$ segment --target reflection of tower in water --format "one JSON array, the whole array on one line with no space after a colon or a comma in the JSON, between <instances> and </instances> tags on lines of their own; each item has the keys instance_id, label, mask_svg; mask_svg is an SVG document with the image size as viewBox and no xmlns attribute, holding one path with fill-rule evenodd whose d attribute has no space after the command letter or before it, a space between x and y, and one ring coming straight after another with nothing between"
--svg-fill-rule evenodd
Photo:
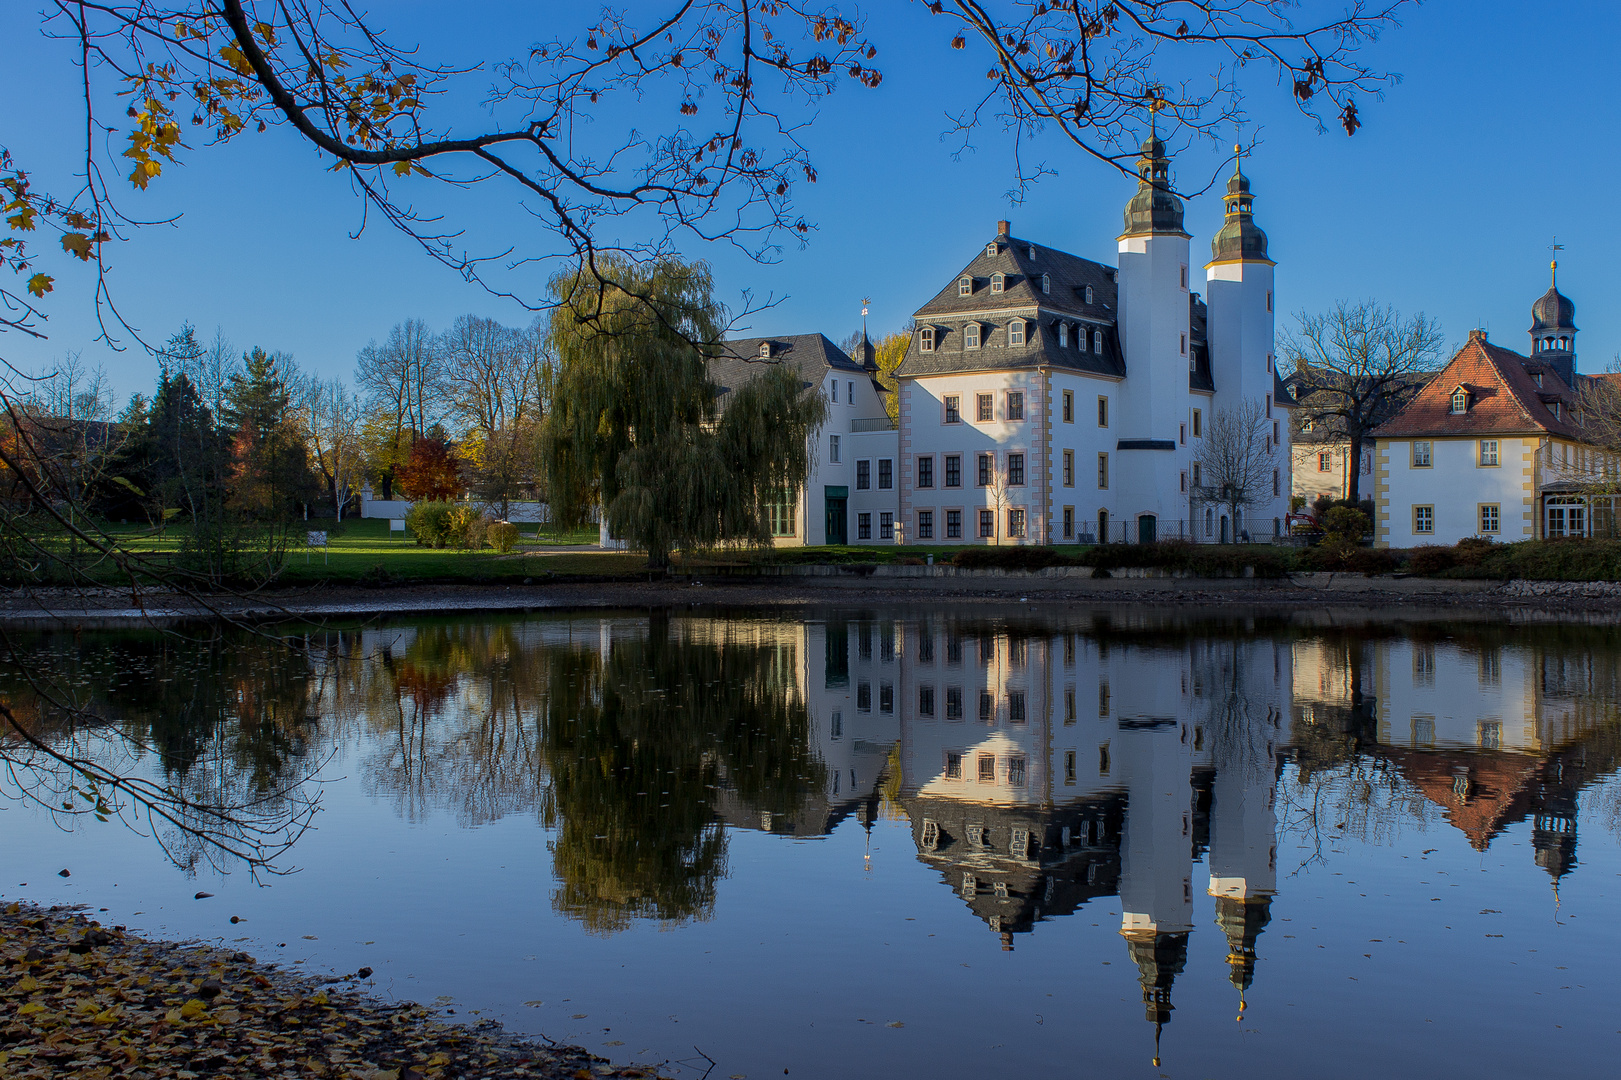
<instances>
[{"instance_id":1,"label":"reflection of tower in water","mask_svg":"<svg viewBox=\"0 0 1621 1080\"><path fill-rule=\"evenodd\" d=\"M1174 1007L1171 1002L1171 992L1175 977L1183 971L1187 960L1188 932L1126 931L1129 955L1138 968L1146 1019L1154 1025L1154 1066L1160 1065L1160 1041L1163 1025L1169 1022Z\"/></svg>"}]
</instances>

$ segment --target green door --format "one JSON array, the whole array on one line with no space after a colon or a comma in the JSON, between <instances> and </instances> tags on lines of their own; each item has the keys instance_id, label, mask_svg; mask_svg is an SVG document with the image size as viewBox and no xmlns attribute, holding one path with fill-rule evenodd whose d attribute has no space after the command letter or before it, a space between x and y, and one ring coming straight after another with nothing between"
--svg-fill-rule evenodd
<instances>
[{"instance_id":1,"label":"green door","mask_svg":"<svg viewBox=\"0 0 1621 1080\"><path fill-rule=\"evenodd\" d=\"M844 486L827 486L825 490L826 522L826 543L830 545L844 545L848 544L847 521L847 506L848 488Z\"/></svg>"},{"instance_id":2,"label":"green door","mask_svg":"<svg viewBox=\"0 0 1621 1080\"><path fill-rule=\"evenodd\" d=\"M1143 515L1138 518L1138 543L1154 543L1157 538L1157 518L1153 515Z\"/></svg>"}]
</instances>

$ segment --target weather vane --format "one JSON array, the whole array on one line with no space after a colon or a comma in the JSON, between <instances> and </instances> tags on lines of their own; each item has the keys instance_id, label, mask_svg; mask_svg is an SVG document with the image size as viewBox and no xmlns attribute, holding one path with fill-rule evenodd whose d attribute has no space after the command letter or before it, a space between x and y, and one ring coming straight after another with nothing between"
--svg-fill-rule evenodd
<instances>
[{"instance_id":1,"label":"weather vane","mask_svg":"<svg viewBox=\"0 0 1621 1080\"><path fill-rule=\"evenodd\" d=\"M1564 245L1558 244L1556 235L1549 247L1553 256L1550 263L1551 279L1551 286L1556 288L1557 280L1557 252L1564 249Z\"/></svg>"}]
</instances>

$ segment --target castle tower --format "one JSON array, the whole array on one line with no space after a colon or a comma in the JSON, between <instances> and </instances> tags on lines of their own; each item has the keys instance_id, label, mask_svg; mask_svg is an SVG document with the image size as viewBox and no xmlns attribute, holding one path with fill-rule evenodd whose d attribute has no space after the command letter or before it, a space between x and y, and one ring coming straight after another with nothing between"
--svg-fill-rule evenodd
<instances>
[{"instance_id":1,"label":"castle tower","mask_svg":"<svg viewBox=\"0 0 1621 1080\"><path fill-rule=\"evenodd\" d=\"M1187 414L1190 370L1194 354L1190 322L1189 236L1183 226L1183 204L1169 186L1169 162L1164 143L1152 134L1143 142L1137 168L1140 185L1125 209L1125 230L1118 239L1118 320L1127 376L1121 399L1117 464L1118 491L1132 494L1118 505L1118 514L1140 520L1143 515L1184 517L1179 478L1178 429Z\"/></svg>"},{"instance_id":2,"label":"castle tower","mask_svg":"<svg viewBox=\"0 0 1621 1080\"><path fill-rule=\"evenodd\" d=\"M1549 290L1532 305L1533 322L1529 332L1532 338L1532 355L1552 367L1567 384L1573 386L1576 367L1574 311L1574 303L1557 291L1557 259L1550 263L1551 282ZM1560 245L1554 244L1556 252Z\"/></svg>"}]
</instances>

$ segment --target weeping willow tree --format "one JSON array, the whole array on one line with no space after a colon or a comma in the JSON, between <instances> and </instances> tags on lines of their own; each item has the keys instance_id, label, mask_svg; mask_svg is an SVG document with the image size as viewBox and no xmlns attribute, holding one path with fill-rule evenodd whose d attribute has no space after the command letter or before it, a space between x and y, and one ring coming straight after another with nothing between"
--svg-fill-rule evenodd
<instances>
[{"instance_id":1,"label":"weeping willow tree","mask_svg":"<svg viewBox=\"0 0 1621 1080\"><path fill-rule=\"evenodd\" d=\"M549 469L553 515L577 525L593 505L600 505L612 533L647 551L651 567L666 567L671 553L733 541L764 546L771 541L769 505L796 494L810 465L811 437L827 416L823 399L782 362L761 361L758 376L725 394L709 376L709 360L719 354L725 318L706 265L667 260L599 265L597 275L565 274L551 282L557 306L551 319L550 344L557 358L552 411L546 419L542 442Z\"/></svg>"}]
</instances>

